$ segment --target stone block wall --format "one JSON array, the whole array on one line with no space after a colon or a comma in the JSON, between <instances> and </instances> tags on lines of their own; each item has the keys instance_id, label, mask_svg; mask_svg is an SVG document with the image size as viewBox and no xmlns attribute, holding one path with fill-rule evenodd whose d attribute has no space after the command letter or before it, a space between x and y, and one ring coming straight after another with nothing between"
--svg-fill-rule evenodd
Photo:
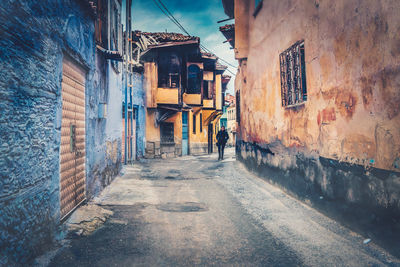
<instances>
[{"instance_id":1,"label":"stone block wall","mask_svg":"<svg viewBox=\"0 0 400 267\"><path fill-rule=\"evenodd\" d=\"M19 0L5 0L0 7L0 208L0 266L27 265L32 257L44 251L58 236L57 228L60 221L60 181L59 172L60 134L62 114L61 89L63 56L67 55L87 70L86 81L86 170L87 194L89 198L98 193L120 170L120 153L121 134L112 130L113 124L97 117L99 101L108 101L108 95L116 93L108 90L105 74L107 64L104 59L95 53L94 34L94 18L84 2L73 0L47 0L39 1Z\"/></svg>"},{"instance_id":2,"label":"stone block wall","mask_svg":"<svg viewBox=\"0 0 400 267\"><path fill-rule=\"evenodd\" d=\"M189 147L189 151L191 155L200 155L207 154L208 152L208 143L196 143L190 142Z\"/></svg>"}]
</instances>

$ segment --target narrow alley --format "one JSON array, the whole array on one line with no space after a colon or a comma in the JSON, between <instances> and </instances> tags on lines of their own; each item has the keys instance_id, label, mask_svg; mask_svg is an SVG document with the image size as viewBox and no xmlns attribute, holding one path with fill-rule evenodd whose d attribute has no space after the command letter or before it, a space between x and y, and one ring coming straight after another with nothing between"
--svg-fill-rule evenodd
<instances>
[{"instance_id":1,"label":"narrow alley","mask_svg":"<svg viewBox=\"0 0 400 267\"><path fill-rule=\"evenodd\" d=\"M211 0L194 1L168 0L2 0L0 7L0 267L101 266L400 266L400 0Z\"/></svg>"},{"instance_id":2,"label":"narrow alley","mask_svg":"<svg viewBox=\"0 0 400 267\"><path fill-rule=\"evenodd\" d=\"M364 238L312 209L250 173L240 164L236 164L233 149L229 149L225 160L218 162L215 154L197 157L190 156L166 160L148 160L125 168L123 175L119 177L96 198L81 209L89 208L80 215L83 222L76 221L66 240L63 247L50 253L53 259L42 257L41 263L50 262L50 266L185 266L202 265L269 266L398 266L400 262L372 243L363 244ZM87 223L101 215L92 211L98 206L108 211L108 217L100 228L89 232ZM68 223L77 218L72 216Z\"/></svg>"}]
</instances>

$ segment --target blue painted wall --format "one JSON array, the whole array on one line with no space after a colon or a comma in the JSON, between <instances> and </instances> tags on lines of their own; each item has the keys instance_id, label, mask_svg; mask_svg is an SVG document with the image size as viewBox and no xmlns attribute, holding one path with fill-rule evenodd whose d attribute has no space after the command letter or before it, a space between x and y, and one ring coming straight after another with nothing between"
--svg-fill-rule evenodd
<instances>
[{"instance_id":1,"label":"blue painted wall","mask_svg":"<svg viewBox=\"0 0 400 267\"><path fill-rule=\"evenodd\" d=\"M112 99L114 93L121 95L121 88L109 86L106 74L110 71L104 58L96 53L94 41L94 20L81 2L77 0L43 0L39 1L23 0L3 0L0 6L0 253L0 265L11 266L17 263L27 263L34 256L44 251L57 237L57 229L60 217L59 188L59 153L62 106L61 97L62 63L63 55L67 54L87 69L86 90L86 150L87 191L89 198L98 193L119 172L121 163L120 145L122 136L115 129L114 114L108 119L97 119L98 103ZM109 108L121 110L121 103L109 103Z\"/></svg>"},{"instance_id":2,"label":"blue painted wall","mask_svg":"<svg viewBox=\"0 0 400 267\"><path fill-rule=\"evenodd\" d=\"M144 103L145 94L143 82L144 76L142 72L134 72L131 76L130 80L128 80L131 85L132 83L132 92L128 91L128 95L133 95L128 98L128 106L132 105L135 109L136 113L136 125L137 123L136 132L136 138L137 158L141 158L144 157L145 149L145 124L146 126L145 119L145 101ZM122 101L126 100L125 99L125 92L124 90Z\"/></svg>"}]
</instances>

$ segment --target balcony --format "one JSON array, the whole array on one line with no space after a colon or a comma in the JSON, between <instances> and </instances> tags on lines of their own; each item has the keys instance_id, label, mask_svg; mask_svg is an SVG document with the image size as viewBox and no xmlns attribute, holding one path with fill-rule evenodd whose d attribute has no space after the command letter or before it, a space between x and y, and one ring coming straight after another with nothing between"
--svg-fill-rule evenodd
<instances>
[{"instance_id":1,"label":"balcony","mask_svg":"<svg viewBox=\"0 0 400 267\"><path fill-rule=\"evenodd\" d=\"M179 97L179 89L177 88L157 88L157 92L156 99L157 104L180 104Z\"/></svg>"},{"instance_id":2,"label":"balcony","mask_svg":"<svg viewBox=\"0 0 400 267\"><path fill-rule=\"evenodd\" d=\"M214 100L212 99L203 99L203 108L212 109L216 108L214 106Z\"/></svg>"},{"instance_id":3,"label":"balcony","mask_svg":"<svg viewBox=\"0 0 400 267\"><path fill-rule=\"evenodd\" d=\"M183 96L183 102L188 105L201 105L201 94L190 94L184 93Z\"/></svg>"}]
</instances>

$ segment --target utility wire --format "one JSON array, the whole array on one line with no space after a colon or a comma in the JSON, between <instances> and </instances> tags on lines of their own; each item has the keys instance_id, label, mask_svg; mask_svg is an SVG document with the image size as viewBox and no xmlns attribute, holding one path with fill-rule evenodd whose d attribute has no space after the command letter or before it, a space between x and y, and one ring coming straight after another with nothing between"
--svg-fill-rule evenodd
<instances>
[{"instance_id":1,"label":"utility wire","mask_svg":"<svg viewBox=\"0 0 400 267\"><path fill-rule=\"evenodd\" d=\"M153 0L153 1L156 5L163 13L166 17L167 17L181 30L186 34L189 36L191 36L189 33L180 23L172 14L168 9L163 3L161 0ZM217 56L214 52L205 47L204 45L200 44L200 47L207 52L212 54L216 56L216 57L230 66L236 69L237 67L222 58ZM231 74L235 75L233 72L228 69L225 70L228 70Z\"/></svg>"}]
</instances>

